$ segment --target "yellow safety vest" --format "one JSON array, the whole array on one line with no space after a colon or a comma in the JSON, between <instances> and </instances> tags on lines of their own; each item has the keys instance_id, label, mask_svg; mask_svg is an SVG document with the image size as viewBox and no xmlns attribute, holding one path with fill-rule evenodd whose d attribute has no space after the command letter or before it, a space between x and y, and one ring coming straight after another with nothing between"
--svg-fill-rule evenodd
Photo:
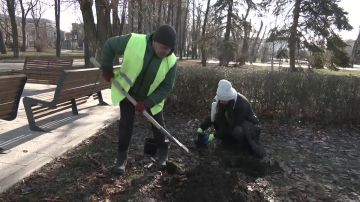
<instances>
[{"instance_id":1,"label":"yellow safety vest","mask_svg":"<svg viewBox=\"0 0 360 202\"><path fill-rule=\"evenodd\" d=\"M121 69L114 70L115 80L128 92L131 87L129 83L120 75L120 71L126 74L129 79L130 79L132 84L134 84L143 67L144 56L145 54L147 42L146 39L146 35L142 34L138 34L132 33L124 52L123 61ZM175 65L176 61L176 57L174 53L162 59L161 63L155 78L149 89L148 96L154 92L154 91L160 84L165 78L169 70ZM112 85L111 88L112 101L113 105L117 105L126 97L121 92L117 90L115 86ZM163 110L164 100L161 101L161 102L154 105L150 110L153 115L157 114Z\"/></svg>"}]
</instances>

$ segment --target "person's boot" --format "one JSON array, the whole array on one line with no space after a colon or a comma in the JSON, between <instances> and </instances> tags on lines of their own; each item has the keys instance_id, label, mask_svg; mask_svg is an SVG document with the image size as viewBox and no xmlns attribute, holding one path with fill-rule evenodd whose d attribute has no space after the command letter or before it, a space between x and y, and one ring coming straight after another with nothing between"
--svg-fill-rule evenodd
<instances>
[{"instance_id":1,"label":"person's boot","mask_svg":"<svg viewBox=\"0 0 360 202\"><path fill-rule=\"evenodd\" d=\"M121 175L125 173L125 168L127 163L127 159L128 153L127 151L122 151L120 152L119 150L115 166L114 168L114 172L119 175Z\"/></svg>"},{"instance_id":2,"label":"person's boot","mask_svg":"<svg viewBox=\"0 0 360 202\"><path fill-rule=\"evenodd\" d=\"M158 164L161 166L166 166L166 163L168 159L168 155L169 143L170 142L166 141L165 142L158 146Z\"/></svg>"}]
</instances>

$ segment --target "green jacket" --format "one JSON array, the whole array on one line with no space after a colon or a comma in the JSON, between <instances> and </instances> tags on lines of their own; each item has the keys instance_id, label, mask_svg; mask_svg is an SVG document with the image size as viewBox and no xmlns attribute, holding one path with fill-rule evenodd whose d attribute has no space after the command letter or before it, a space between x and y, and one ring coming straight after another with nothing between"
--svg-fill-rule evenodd
<instances>
[{"instance_id":1,"label":"green jacket","mask_svg":"<svg viewBox=\"0 0 360 202\"><path fill-rule=\"evenodd\" d=\"M146 50L144 57L144 65L142 69L133 86L130 88L129 93L132 96L138 101L144 101L147 108L151 108L151 107L165 99L170 92L174 86L176 74L176 65L168 72L165 78L159 86L151 95L147 96L150 87L154 80L161 63L162 59L158 58L155 53L152 47L151 42L152 34L148 34L146 37L147 41L147 45ZM116 55L123 55L127 44L132 34L126 35L113 37L107 40L103 48L101 58L101 70L105 72L113 72L113 60Z\"/></svg>"}]
</instances>

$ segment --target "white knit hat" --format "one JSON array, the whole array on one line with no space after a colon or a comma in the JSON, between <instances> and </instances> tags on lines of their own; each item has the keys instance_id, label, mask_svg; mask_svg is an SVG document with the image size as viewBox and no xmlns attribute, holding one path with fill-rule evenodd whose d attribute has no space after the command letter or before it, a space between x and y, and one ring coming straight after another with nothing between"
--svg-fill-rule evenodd
<instances>
[{"instance_id":1,"label":"white knit hat","mask_svg":"<svg viewBox=\"0 0 360 202\"><path fill-rule=\"evenodd\" d=\"M227 80L223 79L219 81L217 90L216 95L217 93L217 100L224 101L228 101L236 98L237 94L237 91L233 88L231 83Z\"/></svg>"}]
</instances>

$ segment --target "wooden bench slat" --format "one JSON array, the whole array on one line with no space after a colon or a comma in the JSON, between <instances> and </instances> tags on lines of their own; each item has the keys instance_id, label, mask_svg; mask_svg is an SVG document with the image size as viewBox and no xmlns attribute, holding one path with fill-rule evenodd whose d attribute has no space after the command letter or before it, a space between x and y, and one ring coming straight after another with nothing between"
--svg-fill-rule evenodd
<instances>
[{"instance_id":1,"label":"wooden bench slat","mask_svg":"<svg viewBox=\"0 0 360 202\"><path fill-rule=\"evenodd\" d=\"M12 108L14 104L15 101L10 101L12 102L2 102L0 105L0 114L5 114L14 109Z\"/></svg>"},{"instance_id":2,"label":"wooden bench slat","mask_svg":"<svg viewBox=\"0 0 360 202\"><path fill-rule=\"evenodd\" d=\"M57 84L58 79L61 74L62 70L67 69L72 69L73 59L74 58L56 57L27 57L24 64L23 71L28 77L28 82L30 83L49 84Z\"/></svg>"},{"instance_id":3,"label":"wooden bench slat","mask_svg":"<svg viewBox=\"0 0 360 202\"><path fill-rule=\"evenodd\" d=\"M9 93L8 89L6 92L1 93L0 98L0 104L2 103L13 102L16 98L19 92L12 91L12 92L10 91Z\"/></svg>"},{"instance_id":4,"label":"wooden bench slat","mask_svg":"<svg viewBox=\"0 0 360 202\"><path fill-rule=\"evenodd\" d=\"M44 117L61 111L68 109L72 107L71 103L70 102L65 104L64 104L54 109L50 109L42 111L38 111L34 117L36 119ZM86 100L77 100L77 105L78 105L86 103Z\"/></svg>"},{"instance_id":5,"label":"wooden bench slat","mask_svg":"<svg viewBox=\"0 0 360 202\"><path fill-rule=\"evenodd\" d=\"M23 84L23 81L19 79L15 79L16 78L12 79L4 79L6 80L1 79L0 82L0 90L2 90L2 91L10 88L11 86L16 87L17 87Z\"/></svg>"},{"instance_id":6,"label":"wooden bench slat","mask_svg":"<svg viewBox=\"0 0 360 202\"><path fill-rule=\"evenodd\" d=\"M100 70L96 68L89 69L63 70L59 77L57 81L57 86L54 92L53 97L49 97L49 94L42 99L41 100L37 94L37 96L27 97L24 98L24 105L29 124L31 130L42 130L36 126L35 119L37 119L57 112L68 108L72 108L73 114L78 114L77 105L85 102L92 94L96 93L98 96L99 104L104 104L100 90L103 86L98 81L100 73Z\"/></svg>"},{"instance_id":7,"label":"wooden bench slat","mask_svg":"<svg viewBox=\"0 0 360 202\"><path fill-rule=\"evenodd\" d=\"M91 96L94 92L92 90L88 90L84 89L84 92L80 95L78 95L76 91L73 91L69 92L58 98L58 102L60 103L70 99L76 98L87 97Z\"/></svg>"},{"instance_id":8,"label":"wooden bench slat","mask_svg":"<svg viewBox=\"0 0 360 202\"><path fill-rule=\"evenodd\" d=\"M12 119L10 120L14 119L9 117L14 117L12 116L13 110L12 108L8 108L8 107L4 109L1 109L0 114L1 119L6 120ZM12 103L11 106L13 105Z\"/></svg>"},{"instance_id":9,"label":"wooden bench slat","mask_svg":"<svg viewBox=\"0 0 360 202\"><path fill-rule=\"evenodd\" d=\"M26 82L26 75L22 74L12 74L10 75L4 75L0 76L0 119L8 120L12 120L16 118L17 114L17 112L22 93Z\"/></svg>"},{"instance_id":10,"label":"wooden bench slat","mask_svg":"<svg viewBox=\"0 0 360 202\"><path fill-rule=\"evenodd\" d=\"M80 88L94 88L96 86L95 82L86 82L88 81L84 82L83 80L76 80L78 81L67 82L67 83L63 85L63 90L70 90Z\"/></svg>"}]
</instances>

